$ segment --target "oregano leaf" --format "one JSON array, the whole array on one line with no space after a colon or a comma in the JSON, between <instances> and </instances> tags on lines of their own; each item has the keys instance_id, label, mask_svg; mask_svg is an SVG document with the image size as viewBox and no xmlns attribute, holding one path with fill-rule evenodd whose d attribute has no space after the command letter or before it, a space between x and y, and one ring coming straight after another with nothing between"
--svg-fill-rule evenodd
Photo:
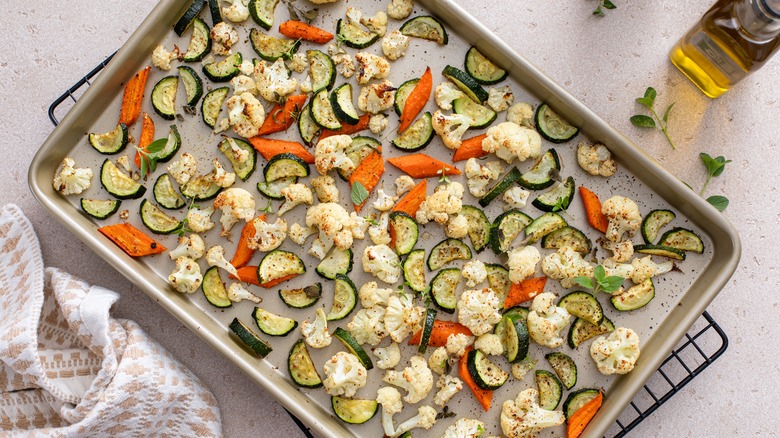
<instances>
[{"instance_id":1,"label":"oregano leaf","mask_svg":"<svg viewBox=\"0 0 780 438\"><path fill-rule=\"evenodd\" d=\"M351 199L354 205L360 205L369 197L369 193L362 183L357 181L352 184L351 191Z\"/></svg>"},{"instance_id":2,"label":"oregano leaf","mask_svg":"<svg viewBox=\"0 0 780 438\"><path fill-rule=\"evenodd\" d=\"M718 195L714 195L707 198L707 202L714 206L718 210L722 212L728 207L729 201L726 197Z\"/></svg>"},{"instance_id":3,"label":"oregano leaf","mask_svg":"<svg viewBox=\"0 0 780 438\"><path fill-rule=\"evenodd\" d=\"M630 118L630 122L635 126L643 128L655 128L656 126L655 121L651 117L644 115L635 115Z\"/></svg>"}]
</instances>

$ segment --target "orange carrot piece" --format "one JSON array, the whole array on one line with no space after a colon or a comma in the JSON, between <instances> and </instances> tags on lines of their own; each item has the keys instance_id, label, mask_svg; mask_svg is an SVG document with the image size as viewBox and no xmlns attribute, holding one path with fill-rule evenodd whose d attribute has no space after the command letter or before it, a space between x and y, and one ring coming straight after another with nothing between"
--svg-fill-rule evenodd
<instances>
[{"instance_id":1,"label":"orange carrot piece","mask_svg":"<svg viewBox=\"0 0 780 438\"><path fill-rule=\"evenodd\" d=\"M602 212L602 208L601 203L597 195L584 187L580 186L579 191L584 205L587 218L590 225L595 229L604 233L606 233L608 226L608 220Z\"/></svg>"},{"instance_id":2,"label":"orange carrot piece","mask_svg":"<svg viewBox=\"0 0 780 438\"><path fill-rule=\"evenodd\" d=\"M296 142L283 140L269 139L257 136L248 139L253 146L266 160L270 160L274 156L283 153L290 153L297 156L310 165L314 163L314 156L301 144Z\"/></svg>"},{"instance_id":3,"label":"orange carrot piece","mask_svg":"<svg viewBox=\"0 0 780 438\"><path fill-rule=\"evenodd\" d=\"M254 221L248 221L242 229L240 237L237 245L236 252L230 263L237 269L242 267L248 264L256 250L249 248L248 241L254 237L256 230L255 231ZM265 219L265 214L263 214L258 217L264 221Z\"/></svg>"},{"instance_id":4,"label":"orange carrot piece","mask_svg":"<svg viewBox=\"0 0 780 438\"><path fill-rule=\"evenodd\" d=\"M296 119L297 115L303 107L308 95L298 95L288 96L285 101L284 105L277 104L271 109L259 131L258 135L265 135L278 132L285 131L291 126Z\"/></svg>"},{"instance_id":5,"label":"orange carrot piece","mask_svg":"<svg viewBox=\"0 0 780 438\"><path fill-rule=\"evenodd\" d=\"M239 281L251 284L258 286L261 286L258 276L258 266L244 266L237 269L238 276L233 276L232 273L229 277L233 279L238 279Z\"/></svg>"},{"instance_id":6,"label":"orange carrot piece","mask_svg":"<svg viewBox=\"0 0 780 438\"><path fill-rule=\"evenodd\" d=\"M443 171L445 175L460 175L461 171L451 164L446 163L422 153L418 153L391 158L387 160L393 165L414 178L441 177Z\"/></svg>"},{"instance_id":7,"label":"orange carrot piece","mask_svg":"<svg viewBox=\"0 0 780 438\"><path fill-rule=\"evenodd\" d=\"M400 124L397 133L401 133L407 129L427 103L430 97L432 89L432 76L430 67L428 67L423 75L407 98L400 119Z\"/></svg>"},{"instance_id":8,"label":"orange carrot piece","mask_svg":"<svg viewBox=\"0 0 780 438\"><path fill-rule=\"evenodd\" d=\"M319 140L335 135L351 135L364 130L368 129L369 126L370 114L367 113L360 116L357 124L351 125L346 123L342 123L342 128L338 130L333 131L333 130L324 129L320 135Z\"/></svg>"},{"instance_id":9,"label":"orange carrot piece","mask_svg":"<svg viewBox=\"0 0 780 438\"><path fill-rule=\"evenodd\" d=\"M578 438L598 411L603 403L603 395L601 391L599 391L598 395L594 398L586 403L573 414L567 421L567 438Z\"/></svg>"},{"instance_id":10,"label":"orange carrot piece","mask_svg":"<svg viewBox=\"0 0 780 438\"><path fill-rule=\"evenodd\" d=\"M473 335L469 328L457 322L440 320L434 320L434 323L428 345L434 347L445 346L447 342L447 338L451 335L462 334L469 336L473 336ZM416 332L409 341L409 345L419 345L422 333L422 329L421 331Z\"/></svg>"},{"instance_id":11,"label":"orange carrot piece","mask_svg":"<svg viewBox=\"0 0 780 438\"><path fill-rule=\"evenodd\" d=\"M380 153L375 150L364 159L357 167L349 177L350 188L357 182L361 183L370 194L380 180L384 170L384 161ZM361 208L367 201L367 199L358 205L354 205L355 211L359 213Z\"/></svg>"},{"instance_id":12,"label":"orange carrot piece","mask_svg":"<svg viewBox=\"0 0 780 438\"><path fill-rule=\"evenodd\" d=\"M324 30L300 21L293 20L289 20L280 24L279 31L282 35L292 39L300 39L313 42L319 44L324 44L330 41L334 38L334 35Z\"/></svg>"},{"instance_id":13,"label":"orange carrot piece","mask_svg":"<svg viewBox=\"0 0 780 438\"><path fill-rule=\"evenodd\" d=\"M402 198L398 202L393 208L392 211L399 211L407 213L414 219L418 210L427 195L427 179L423 179L418 183Z\"/></svg>"},{"instance_id":14,"label":"orange carrot piece","mask_svg":"<svg viewBox=\"0 0 780 438\"><path fill-rule=\"evenodd\" d=\"M457 148L453 156L453 162L465 161L471 158L479 158L488 154L482 148L482 142L487 136L486 134L482 134L462 141L461 146Z\"/></svg>"},{"instance_id":15,"label":"orange carrot piece","mask_svg":"<svg viewBox=\"0 0 780 438\"><path fill-rule=\"evenodd\" d=\"M154 141L155 127L154 122L150 116L144 111L142 118L142 128L138 143L138 149L145 151L149 144L150 144ZM137 150L134 159L135 164L140 170L141 166L141 154Z\"/></svg>"},{"instance_id":16,"label":"orange carrot piece","mask_svg":"<svg viewBox=\"0 0 780 438\"><path fill-rule=\"evenodd\" d=\"M547 276L528 278L518 283L512 283L504 303L504 308L507 309L518 305L527 301L531 300L543 292L548 278Z\"/></svg>"},{"instance_id":17,"label":"orange carrot piece","mask_svg":"<svg viewBox=\"0 0 780 438\"><path fill-rule=\"evenodd\" d=\"M260 287L267 288L271 288L283 282L293 278L301 274L288 274L288 275L277 278L264 283L259 284Z\"/></svg>"},{"instance_id":18,"label":"orange carrot piece","mask_svg":"<svg viewBox=\"0 0 780 438\"><path fill-rule=\"evenodd\" d=\"M123 95L120 114L119 123L123 123L128 126L132 125L139 117L145 88L151 66L148 66L140 71L126 83Z\"/></svg>"},{"instance_id":19,"label":"orange carrot piece","mask_svg":"<svg viewBox=\"0 0 780 438\"><path fill-rule=\"evenodd\" d=\"M165 252L167 248L130 224L128 223L119 223L98 228L98 231L107 237L131 257L140 257Z\"/></svg>"},{"instance_id":20,"label":"orange carrot piece","mask_svg":"<svg viewBox=\"0 0 780 438\"><path fill-rule=\"evenodd\" d=\"M468 370L468 352L474 348L470 346L466 349L466 353L460 358L458 370L460 378L471 390L474 396L486 412L489 411L492 401L493 391L480 388L472 378Z\"/></svg>"}]
</instances>

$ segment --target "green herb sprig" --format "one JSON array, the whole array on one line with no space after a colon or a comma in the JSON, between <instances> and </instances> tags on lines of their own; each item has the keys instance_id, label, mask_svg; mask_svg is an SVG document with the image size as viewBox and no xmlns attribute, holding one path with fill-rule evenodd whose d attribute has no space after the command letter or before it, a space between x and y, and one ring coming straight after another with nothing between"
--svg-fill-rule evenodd
<instances>
[{"instance_id":1,"label":"green herb sprig","mask_svg":"<svg viewBox=\"0 0 780 438\"><path fill-rule=\"evenodd\" d=\"M595 296L598 292L603 292L612 293L619 289L622 285L625 279L619 276L607 276L605 269L602 265L597 265L594 270L594 274L593 278L582 276L574 277L574 282L583 287L592 290L592 292Z\"/></svg>"},{"instance_id":2,"label":"green herb sprig","mask_svg":"<svg viewBox=\"0 0 780 438\"><path fill-rule=\"evenodd\" d=\"M369 194L368 190L365 187L361 182L355 181L351 187L351 199L354 205L360 205L368 198Z\"/></svg>"},{"instance_id":3,"label":"green herb sprig","mask_svg":"<svg viewBox=\"0 0 780 438\"><path fill-rule=\"evenodd\" d=\"M162 138L154 141L144 148L136 147L136 149L139 155L141 164L140 169L140 175L142 179L146 179L146 176L155 171L156 169L159 158L158 154L164 149L167 143L167 138Z\"/></svg>"},{"instance_id":4,"label":"green herb sprig","mask_svg":"<svg viewBox=\"0 0 780 438\"><path fill-rule=\"evenodd\" d=\"M722 174L725 169L726 164L732 162L721 156L713 158L709 154L702 152L699 156L707 172L707 178L699 194L700 196L704 197L704 194L713 177L717 177ZM724 211L729 206L729 200L725 196L719 195L714 195L706 198L707 202L708 202L720 211Z\"/></svg>"},{"instance_id":5,"label":"green herb sprig","mask_svg":"<svg viewBox=\"0 0 780 438\"><path fill-rule=\"evenodd\" d=\"M652 87L648 87L645 92L643 97L636 98L636 102L649 109L653 117L641 114L635 115L630 118L630 122L635 126L642 128L658 128L665 136L672 148L676 150L676 146L668 131L668 119L675 102L671 103L666 109L662 117L660 117L654 108L654 103L657 96L656 90Z\"/></svg>"},{"instance_id":6,"label":"green herb sprig","mask_svg":"<svg viewBox=\"0 0 780 438\"><path fill-rule=\"evenodd\" d=\"M593 11L592 15L605 16L604 12L602 8L611 10L616 8L616 6L612 1L608 0L598 0L598 4L597 8Z\"/></svg>"}]
</instances>

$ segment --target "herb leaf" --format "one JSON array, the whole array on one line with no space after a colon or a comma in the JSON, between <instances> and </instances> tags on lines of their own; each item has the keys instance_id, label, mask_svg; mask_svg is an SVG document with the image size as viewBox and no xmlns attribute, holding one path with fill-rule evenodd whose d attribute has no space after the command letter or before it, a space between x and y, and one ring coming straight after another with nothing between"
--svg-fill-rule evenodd
<instances>
[{"instance_id":1,"label":"herb leaf","mask_svg":"<svg viewBox=\"0 0 780 438\"><path fill-rule=\"evenodd\" d=\"M663 119L663 120L665 124L668 120L669 115L671 110L675 104L677 102L674 102L668 106L664 114Z\"/></svg>"},{"instance_id":2,"label":"herb leaf","mask_svg":"<svg viewBox=\"0 0 780 438\"><path fill-rule=\"evenodd\" d=\"M643 128L655 128L656 126L655 121L651 117L644 115L635 115L630 118L630 122L635 126Z\"/></svg>"},{"instance_id":3,"label":"herb leaf","mask_svg":"<svg viewBox=\"0 0 780 438\"><path fill-rule=\"evenodd\" d=\"M653 108L654 101L657 96L656 90L652 87L648 87L645 92L643 97L637 98L636 101L649 109Z\"/></svg>"},{"instance_id":4,"label":"herb leaf","mask_svg":"<svg viewBox=\"0 0 780 438\"><path fill-rule=\"evenodd\" d=\"M673 149L677 149L668 131L668 120L671 110L675 103L671 103L666 109L662 117L660 117L654 108L654 103L657 96L656 90L652 87L648 87L643 96L635 99L636 102L644 106L650 111L652 116L642 115L635 115L630 118L630 122L635 126L643 128L658 128L662 132Z\"/></svg>"},{"instance_id":5,"label":"herb leaf","mask_svg":"<svg viewBox=\"0 0 780 438\"><path fill-rule=\"evenodd\" d=\"M607 9L614 9L617 7L609 0L603 0L603 7L605 7Z\"/></svg>"},{"instance_id":6,"label":"herb leaf","mask_svg":"<svg viewBox=\"0 0 780 438\"><path fill-rule=\"evenodd\" d=\"M593 283L591 278L582 276L578 276L573 279L573 281L584 288L593 289Z\"/></svg>"},{"instance_id":7,"label":"herb leaf","mask_svg":"<svg viewBox=\"0 0 780 438\"><path fill-rule=\"evenodd\" d=\"M714 195L707 198L707 202L714 206L717 209L722 212L728 207L729 201L726 197L718 195Z\"/></svg>"},{"instance_id":8,"label":"herb leaf","mask_svg":"<svg viewBox=\"0 0 780 438\"><path fill-rule=\"evenodd\" d=\"M369 193L362 183L358 181L353 183L351 190L351 199L354 205L360 205L369 197Z\"/></svg>"}]
</instances>

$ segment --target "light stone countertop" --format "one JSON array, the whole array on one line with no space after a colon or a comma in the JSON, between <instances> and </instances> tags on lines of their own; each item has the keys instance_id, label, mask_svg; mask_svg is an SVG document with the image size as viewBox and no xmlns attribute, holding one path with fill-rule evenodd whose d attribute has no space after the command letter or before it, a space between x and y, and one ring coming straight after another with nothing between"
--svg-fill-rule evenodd
<instances>
[{"instance_id":1,"label":"light stone countertop","mask_svg":"<svg viewBox=\"0 0 780 438\"><path fill-rule=\"evenodd\" d=\"M729 336L731 344L724 356L639 426L633 436L773 436L780 428L780 418L770 411L779 398L777 329L780 246L770 240L780 234L780 203L778 199L780 155L780 56L716 101L705 97L667 61L668 49L708 8L710 2L614 0L618 7L601 18L590 15L596 0L531 0L512 2L459 0L464 8L677 176L698 188L706 176L697 156L700 151L733 159L722 176L710 183L709 194L723 193L732 201L725 214L741 233L743 258L733 278L708 309ZM226 437L256 436L258 430L273 430L269 436L297 436L301 435L281 407L268 395L96 256L58 223L35 201L27 186L27 168L36 150L53 129L46 113L49 104L68 87L121 45L156 3L152 0L40 1L8 4L0 19L7 47L0 56L0 153L10 161L0 168L0 204L15 202L27 213L40 237L46 265L60 267L91 282L119 291L122 296L115 309L115 316L134 320L206 382L220 402ZM640 110L633 100L652 84L659 92L658 103L676 102L669 126L679 148L672 151L660 132L640 130L629 123L629 116Z\"/></svg>"}]
</instances>

